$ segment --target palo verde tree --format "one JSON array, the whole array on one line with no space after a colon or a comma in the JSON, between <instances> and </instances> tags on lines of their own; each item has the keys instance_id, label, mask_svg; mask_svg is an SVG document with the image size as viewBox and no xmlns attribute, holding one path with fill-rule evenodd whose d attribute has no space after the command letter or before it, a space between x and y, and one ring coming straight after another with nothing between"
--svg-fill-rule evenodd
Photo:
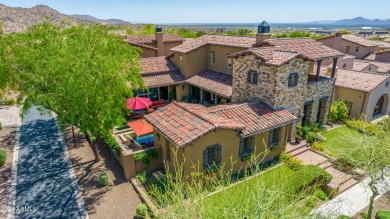
<instances>
[{"instance_id":1,"label":"palo verde tree","mask_svg":"<svg viewBox=\"0 0 390 219\"><path fill-rule=\"evenodd\" d=\"M119 36L108 34L107 30L96 25L81 25L68 28L45 22L28 29L25 33L11 34L1 39L2 49L1 59L3 63L4 71L11 75L10 86L21 93L21 99L23 99L23 112L34 106L39 106L54 111L58 116L58 121L64 130L68 123L78 126L88 141L95 155L95 160L99 161L96 143L99 139L101 133L111 130L115 125L123 124L126 111L126 98L132 96L132 87L143 87L143 81L140 75L139 50L130 46Z\"/></svg>"}]
</instances>

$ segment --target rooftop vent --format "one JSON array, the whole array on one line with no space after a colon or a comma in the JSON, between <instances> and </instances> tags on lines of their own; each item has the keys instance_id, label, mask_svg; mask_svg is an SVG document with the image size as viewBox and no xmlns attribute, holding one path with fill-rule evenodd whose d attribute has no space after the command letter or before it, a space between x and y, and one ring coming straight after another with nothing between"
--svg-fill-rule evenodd
<instances>
[{"instance_id":1,"label":"rooftop vent","mask_svg":"<svg viewBox=\"0 0 390 219\"><path fill-rule=\"evenodd\" d=\"M270 25L264 20L263 22L258 25L258 33L269 33L270 31Z\"/></svg>"}]
</instances>

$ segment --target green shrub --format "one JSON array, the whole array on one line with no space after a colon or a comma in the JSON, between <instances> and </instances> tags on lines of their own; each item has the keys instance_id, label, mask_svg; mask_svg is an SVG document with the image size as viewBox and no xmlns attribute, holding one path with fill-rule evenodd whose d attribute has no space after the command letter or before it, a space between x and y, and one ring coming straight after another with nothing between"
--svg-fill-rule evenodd
<instances>
[{"instance_id":1,"label":"green shrub","mask_svg":"<svg viewBox=\"0 0 390 219\"><path fill-rule=\"evenodd\" d=\"M296 134L297 136L302 137L302 131L300 130L296 130Z\"/></svg>"},{"instance_id":2,"label":"green shrub","mask_svg":"<svg viewBox=\"0 0 390 219\"><path fill-rule=\"evenodd\" d=\"M390 211L380 210L376 212L375 219L390 219Z\"/></svg>"},{"instance_id":3,"label":"green shrub","mask_svg":"<svg viewBox=\"0 0 390 219\"><path fill-rule=\"evenodd\" d=\"M336 218L338 219L352 219L352 218L346 215L341 215Z\"/></svg>"},{"instance_id":4,"label":"green shrub","mask_svg":"<svg viewBox=\"0 0 390 219\"><path fill-rule=\"evenodd\" d=\"M5 151L0 149L0 166L2 166L6 163L6 159L7 155Z\"/></svg>"},{"instance_id":5,"label":"green shrub","mask_svg":"<svg viewBox=\"0 0 390 219\"><path fill-rule=\"evenodd\" d=\"M283 152L278 156L277 160L278 158L279 162L286 162L288 160L292 159L292 155L284 152Z\"/></svg>"},{"instance_id":6,"label":"green shrub","mask_svg":"<svg viewBox=\"0 0 390 219\"><path fill-rule=\"evenodd\" d=\"M311 144L315 142L316 142L317 136L318 135L314 132L309 132L307 135L307 142Z\"/></svg>"},{"instance_id":7,"label":"green shrub","mask_svg":"<svg viewBox=\"0 0 390 219\"><path fill-rule=\"evenodd\" d=\"M315 141L312 145L311 143L311 147L315 150L320 151L324 151L325 149L323 145L323 144L316 142Z\"/></svg>"},{"instance_id":8,"label":"green shrub","mask_svg":"<svg viewBox=\"0 0 390 219\"><path fill-rule=\"evenodd\" d=\"M312 132L318 133L322 133L326 132L326 130L324 126L320 123L312 123L308 124L308 126Z\"/></svg>"},{"instance_id":9,"label":"green shrub","mask_svg":"<svg viewBox=\"0 0 390 219\"><path fill-rule=\"evenodd\" d=\"M348 113L348 108L344 100L342 99L340 99L332 103L329 115L329 119L332 121L336 121L343 122L348 118L349 111Z\"/></svg>"},{"instance_id":10,"label":"green shrub","mask_svg":"<svg viewBox=\"0 0 390 219\"><path fill-rule=\"evenodd\" d=\"M321 200L325 201L328 200L328 195L321 189L316 189L314 193L315 196Z\"/></svg>"},{"instance_id":11,"label":"green shrub","mask_svg":"<svg viewBox=\"0 0 390 219\"><path fill-rule=\"evenodd\" d=\"M2 128L2 123L0 121L0 130L2 130L3 126Z\"/></svg>"},{"instance_id":12,"label":"green shrub","mask_svg":"<svg viewBox=\"0 0 390 219\"><path fill-rule=\"evenodd\" d=\"M368 217L367 212L362 212L358 214L364 219L368 219Z\"/></svg>"},{"instance_id":13,"label":"green shrub","mask_svg":"<svg viewBox=\"0 0 390 219\"><path fill-rule=\"evenodd\" d=\"M308 207L312 208L316 206L315 205L317 204L317 199L313 198L307 198L305 201L305 205Z\"/></svg>"},{"instance_id":14,"label":"green shrub","mask_svg":"<svg viewBox=\"0 0 390 219\"><path fill-rule=\"evenodd\" d=\"M146 174L146 170L145 170L141 173L137 174L137 177L142 184L143 184L147 181Z\"/></svg>"},{"instance_id":15,"label":"green shrub","mask_svg":"<svg viewBox=\"0 0 390 219\"><path fill-rule=\"evenodd\" d=\"M376 126L372 124L359 119L359 120L354 119L350 119L346 121L346 125L350 128L360 132L361 133L369 135L374 135L377 131L378 130Z\"/></svg>"},{"instance_id":16,"label":"green shrub","mask_svg":"<svg viewBox=\"0 0 390 219\"><path fill-rule=\"evenodd\" d=\"M307 165L309 166L305 166L299 170L294 174L288 177L286 181L288 181L290 186L289 191L293 194L294 194L300 191L306 187L311 186L314 184L320 185L324 184L328 182L332 179L332 175L331 175L321 168L315 165Z\"/></svg>"},{"instance_id":17,"label":"green shrub","mask_svg":"<svg viewBox=\"0 0 390 219\"><path fill-rule=\"evenodd\" d=\"M292 159L288 160L285 162L286 166L290 168L291 170L296 171L297 171L304 167L304 166L301 161L295 158L290 158Z\"/></svg>"},{"instance_id":18,"label":"green shrub","mask_svg":"<svg viewBox=\"0 0 390 219\"><path fill-rule=\"evenodd\" d=\"M146 205L144 204L138 204L136 208L136 211L137 217L145 218L147 215L147 210L148 210Z\"/></svg>"},{"instance_id":19,"label":"green shrub","mask_svg":"<svg viewBox=\"0 0 390 219\"><path fill-rule=\"evenodd\" d=\"M308 134L311 130L310 127L306 126L302 127L302 137L306 139Z\"/></svg>"},{"instance_id":20,"label":"green shrub","mask_svg":"<svg viewBox=\"0 0 390 219\"><path fill-rule=\"evenodd\" d=\"M5 99L3 103L5 104L3 105L12 106L10 105L15 105L16 103L14 99Z\"/></svg>"},{"instance_id":21,"label":"green shrub","mask_svg":"<svg viewBox=\"0 0 390 219\"><path fill-rule=\"evenodd\" d=\"M108 185L108 178L107 174L103 173L104 174L100 174L99 177L99 181L101 185L106 186Z\"/></svg>"}]
</instances>

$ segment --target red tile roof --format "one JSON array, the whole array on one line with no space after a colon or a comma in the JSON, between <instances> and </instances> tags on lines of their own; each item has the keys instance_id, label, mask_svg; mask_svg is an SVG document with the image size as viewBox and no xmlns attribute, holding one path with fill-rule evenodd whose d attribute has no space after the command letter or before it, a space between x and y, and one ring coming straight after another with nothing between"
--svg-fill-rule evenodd
<instances>
[{"instance_id":1,"label":"red tile roof","mask_svg":"<svg viewBox=\"0 0 390 219\"><path fill-rule=\"evenodd\" d=\"M252 54L253 55L263 61L263 64L276 66L280 66L286 63L294 58L299 56L299 52L288 51L284 51L277 48L279 47L260 47L258 48L252 48L248 50L229 55L229 57L236 57L240 55Z\"/></svg>"},{"instance_id":2,"label":"red tile roof","mask_svg":"<svg viewBox=\"0 0 390 219\"><path fill-rule=\"evenodd\" d=\"M206 70L186 80L187 83L201 88L208 91L215 93L220 96L231 99L232 93L232 76L228 74L223 73L210 70Z\"/></svg>"},{"instance_id":3,"label":"red tile roof","mask_svg":"<svg viewBox=\"0 0 390 219\"><path fill-rule=\"evenodd\" d=\"M346 35L342 35L342 39L355 43L359 44L359 45L371 47L369 46L379 46L379 43L375 41L370 40L357 36L350 34Z\"/></svg>"},{"instance_id":4,"label":"red tile roof","mask_svg":"<svg viewBox=\"0 0 390 219\"><path fill-rule=\"evenodd\" d=\"M157 87L173 85L174 85L186 82L185 81L185 77L179 72L181 71L178 71L174 72L167 72L163 73L153 74L142 75L146 87L150 88Z\"/></svg>"},{"instance_id":5,"label":"red tile roof","mask_svg":"<svg viewBox=\"0 0 390 219\"><path fill-rule=\"evenodd\" d=\"M252 37L245 37L221 35L205 35L203 36L198 38L194 40L187 40L183 42L184 43L171 49L170 51L182 53L187 53L206 45L210 44L215 45L234 47L246 49L253 47L253 46L256 42L256 38Z\"/></svg>"},{"instance_id":6,"label":"red tile roof","mask_svg":"<svg viewBox=\"0 0 390 219\"><path fill-rule=\"evenodd\" d=\"M127 123L128 126L133 129L133 130L137 136L142 136L150 134L154 133L153 132L153 127L148 123L145 120L141 119L139 120L138 120L130 122Z\"/></svg>"},{"instance_id":7,"label":"red tile roof","mask_svg":"<svg viewBox=\"0 0 390 219\"><path fill-rule=\"evenodd\" d=\"M156 39L154 34L151 34L147 35L131 35L127 37L127 41L133 43L139 44L152 43L157 43ZM180 42L185 40L177 34L164 34L163 37L163 42Z\"/></svg>"},{"instance_id":8,"label":"red tile roof","mask_svg":"<svg viewBox=\"0 0 390 219\"><path fill-rule=\"evenodd\" d=\"M180 147L185 147L210 132L219 129L223 129L242 130L240 134L244 137L267 131L294 122L297 118L285 110L275 110L262 102L255 102L251 103L235 103L206 108L200 104L177 103L170 104L152 113L144 116L147 121L172 142L176 144Z\"/></svg>"},{"instance_id":9,"label":"red tile roof","mask_svg":"<svg viewBox=\"0 0 390 219\"><path fill-rule=\"evenodd\" d=\"M141 75L142 73L142 75L154 73L160 73L165 72L176 71L181 70L168 59L163 56L161 56L159 57L141 58L140 61L142 69Z\"/></svg>"},{"instance_id":10,"label":"red tile roof","mask_svg":"<svg viewBox=\"0 0 390 219\"><path fill-rule=\"evenodd\" d=\"M390 72L390 63L384 62L373 61L365 60L356 60L354 61L353 70L360 71L361 71L365 68L370 65L374 65L378 67L377 72L381 73L385 73Z\"/></svg>"},{"instance_id":11,"label":"red tile roof","mask_svg":"<svg viewBox=\"0 0 390 219\"><path fill-rule=\"evenodd\" d=\"M280 50L295 52L299 52L302 57L312 60L326 59L340 57L344 56L344 54L328 47L317 41L307 38L278 38L276 39L268 39L260 43L260 46L277 46Z\"/></svg>"},{"instance_id":12,"label":"red tile roof","mask_svg":"<svg viewBox=\"0 0 390 219\"><path fill-rule=\"evenodd\" d=\"M338 69L337 74L336 86L360 91L367 92L368 93L372 91L382 83L390 78L390 76L389 75L373 73L356 71L352 70L340 69Z\"/></svg>"}]
</instances>

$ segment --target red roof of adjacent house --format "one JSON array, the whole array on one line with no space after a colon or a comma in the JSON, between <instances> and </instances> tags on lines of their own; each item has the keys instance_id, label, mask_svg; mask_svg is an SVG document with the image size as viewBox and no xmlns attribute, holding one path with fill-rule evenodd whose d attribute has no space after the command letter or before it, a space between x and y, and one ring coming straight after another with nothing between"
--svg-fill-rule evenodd
<instances>
[{"instance_id":1,"label":"red roof of adjacent house","mask_svg":"<svg viewBox=\"0 0 390 219\"><path fill-rule=\"evenodd\" d=\"M242 55L251 54L263 61L263 64L276 66L280 66L286 63L294 58L299 56L299 52L289 51L285 51L281 50L277 47L261 47L257 48L252 48L248 50L229 55L229 57L236 57Z\"/></svg>"},{"instance_id":2,"label":"red roof of adjacent house","mask_svg":"<svg viewBox=\"0 0 390 219\"><path fill-rule=\"evenodd\" d=\"M153 127L148 123L145 120L141 119L139 120L138 120L130 122L127 123L128 126L133 129L133 130L137 136L142 136L147 135L153 133Z\"/></svg>"},{"instance_id":3,"label":"red roof of adjacent house","mask_svg":"<svg viewBox=\"0 0 390 219\"><path fill-rule=\"evenodd\" d=\"M154 73L160 73L165 72L176 71L181 70L168 59L163 56L161 56L159 57L142 58L141 57L140 62L142 69L141 75L142 73L142 75Z\"/></svg>"},{"instance_id":4,"label":"red roof of adjacent house","mask_svg":"<svg viewBox=\"0 0 390 219\"><path fill-rule=\"evenodd\" d=\"M220 96L231 99L232 93L232 77L231 75L215 71L209 70L208 69L186 80L187 83L201 88L208 91L215 93Z\"/></svg>"},{"instance_id":5,"label":"red roof of adjacent house","mask_svg":"<svg viewBox=\"0 0 390 219\"><path fill-rule=\"evenodd\" d=\"M210 44L215 45L234 47L241 48L245 49L253 47L253 46L256 42L256 38L252 37L238 36L216 35L205 35L203 36L198 38L194 40L187 40L183 42L184 43L171 49L170 51L182 53L187 53L206 45Z\"/></svg>"},{"instance_id":6,"label":"red roof of adjacent house","mask_svg":"<svg viewBox=\"0 0 390 219\"><path fill-rule=\"evenodd\" d=\"M133 43L139 44L152 43L157 43L156 39L154 34L151 34L147 35L132 35L127 37L127 41ZM163 42L173 42L184 41L184 39L177 34L163 34Z\"/></svg>"},{"instance_id":7,"label":"red roof of adjacent house","mask_svg":"<svg viewBox=\"0 0 390 219\"><path fill-rule=\"evenodd\" d=\"M367 47L374 46L379 46L379 43L375 41L370 40L357 36L350 34L346 34L348 35L342 35L342 39L355 43L356 43L363 46L369 46Z\"/></svg>"},{"instance_id":8,"label":"red roof of adjacent house","mask_svg":"<svg viewBox=\"0 0 390 219\"><path fill-rule=\"evenodd\" d=\"M312 60L316 60L333 58L340 57L344 56L344 54L328 47L317 41L307 38L276 38L274 39L268 39L264 41L259 44L261 46L277 46L281 50L294 52L298 52L303 57Z\"/></svg>"},{"instance_id":9,"label":"red roof of adjacent house","mask_svg":"<svg viewBox=\"0 0 390 219\"><path fill-rule=\"evenodd\" d=\"M198 104L178 103L172 103L144 117L151 124L160 132L172 142L176 144L180 147L184 147L192 143L198 139L212 131L219 129L223 129L242 130L240 134L244 137L252 135L273 129L294 122L297 118L285 110L275 110L262 102L254 102L252 103L235 103L217 106L208 108Z\"/></svg>"},{"instance_id":10,"label":"red roof of adjacent house","mask_svg":"<svg viewBox=\"0 0 390 219\"><path fill-rule=\"evenodd\" d=\"M144 80L146 86L150 88L164 86L173 85L185 82L185 77L180 73L180 69L169 60L162 56L160 57L141 58L140 62L142 69L141 74Z\"/></svg>"},{"instance_id":11,"label":"red roof of adjacent house","mask_svg":"<svg viewBox=\"0 0 390 219\"><path fill-rule=\"evenodd\" d=\"M390 72L390 63L374 61L364 60L356 60L354 61L353 70L360 71L361 71L367 67L367 66L372 65L376 66L378 67L377 72L381 73L385 73Z\"/></svg>"},{"instance_id":12,"label":"red roof of adjacent house","mask_svg":"<svg viewBox=\"0 0 390 219\"><path fill-rule=\"evenodd\" d=\"M337 73L336 86L355 90L366 92L368 93L372 91L385 81L390 78L390 76L385 74L371 73L352 70L342 69L338 69Z\"/></svg>"}]
</instances>

